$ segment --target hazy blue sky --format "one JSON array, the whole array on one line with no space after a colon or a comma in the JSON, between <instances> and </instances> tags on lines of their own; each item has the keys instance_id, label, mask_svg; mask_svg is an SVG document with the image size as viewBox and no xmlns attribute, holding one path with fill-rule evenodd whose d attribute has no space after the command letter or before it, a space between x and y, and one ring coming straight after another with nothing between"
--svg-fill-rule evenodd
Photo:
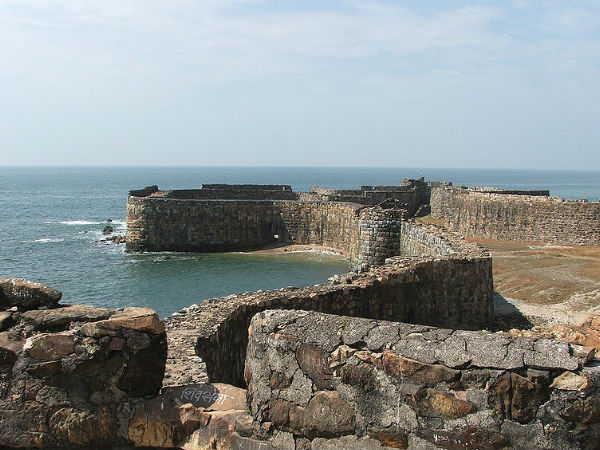
<instances>
[{"instance_id":1,"label":"hazy blue sky","mask_svg":"<svg viewBox=\"0 0 600 450\"><path fill-rule=\"evenodd\" d=\"M600 168L600 1L389 1L117 0L0 0L0 164L245 165L433 166L446 167Z\"/></svg>"}]
</instances>

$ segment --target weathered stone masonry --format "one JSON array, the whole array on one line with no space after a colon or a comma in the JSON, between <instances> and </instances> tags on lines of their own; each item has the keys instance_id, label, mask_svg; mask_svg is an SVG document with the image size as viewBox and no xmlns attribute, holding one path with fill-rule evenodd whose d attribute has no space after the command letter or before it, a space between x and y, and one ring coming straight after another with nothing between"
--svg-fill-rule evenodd
<instances>
[{"instance_id":1,"label":"weathered stone masonry","mask_svg":"<svg viewBox=\"0 0 600 450\"><path fill-rule=\"evenodd\" d=\"M482 192L472 189L463 189L449 186L433 187L431 194L431 210L433 216L446 220L450 228L466 236L498 239L594 245L600 245L600 202L566 201L560 198L543 196L544 192L533 195L521 195L490 191Z\"/></svg>"},{"instance_id":2,"label":"weathered stone masonry","mask_svg":"<svg viewBox=\"0 0 600 450\"><path fill-rule=\"evenodd\" d=\"M340 277L339 283L305 288L292 288L236 295L204 301L199 307L187 313L194 318L198 334L196 352L206 364L209 380L243 385L242 373L247 341L247 328L253 315L266 309L303 309L350 316L402 321L439 326L473 329L489 326L493 318L493 286L490 255L477 245L468 243L451 234L444 234L411 222L405 222L404 229L407 234L414 236L428 229L432 235L429 250L430 256L402 256L390 258L382 265L360 274L353 273Z\"/></svg>"},{"instance_id":3,"label":"weathered stone masonry","mask_svg":"<svg viewBox=\"0 0 600 450\"><path fill-rule=\"evenodd\" d=\"M361 205L341 202L270 200L230 200L178 199L174 191L159 191L155 188L129 196L127 246L133 250L237 250L263 246L274 241L328 246L342 250L358 268L380 265L371 271L342 277L343 283L305 288L294 288L240 295L204 301L193 314L198 317L196 352L203 360L210 380L242 385L248 326L252 316L260 311L273 308L314 310L329 313L470 329L486 327L493 318L493 286L489 253L476 245L467 243L457 236L404 220L406 213L403 209ZM256 198L256 191L251 189L251 195Z\"/></svg>"},{"instance_id":4,"label":"weathered stone masonry","mask_svg":"<svg viewBox=\"0 0 600 450\"><path fill-rule=\"evenodd\" d=\"M251 435L280 449L308 448L317 449L531 449L536 450L597 449L600 435L600 366L589 363L590 350L567 343L543 339L511 338L502 334L461 331L409 324L343 317L300 311L266 311L253 317L246 366L249 405L254 422Z\"/></svg>"},{"instance_id":5,"label":"weathered stone masonry","mask_svg":"<svg viewBox=\"0 0 600 450\"><path fill-rule=\"evenodd\" d=\"M142 398L159 392L164 374L167 346L164 324L154 311L144 308L107 309L83 305L58 305L61 293L44 285L14 278L0 278L0 447L39 448L108 446L128 444L127 429L131 405Z\"/></svg>"},{"instance_id":6,"label":"weathered stone masonry","mask_svg":"<svg viewBox=\"0 0 600 450\"><path fill-rule=\"evenodd\" d=\"M334 202L271 200L225 200L183 199L159 196L138 197L130 194L127 206L127 249L135 251L233 251L255 249L278 243L311 244L333 247L345 253L354 265L382 263L387 257L399 254L400 222L405 213L400 209L362 206L357 204Z\"/></svg>"}]
</instances>

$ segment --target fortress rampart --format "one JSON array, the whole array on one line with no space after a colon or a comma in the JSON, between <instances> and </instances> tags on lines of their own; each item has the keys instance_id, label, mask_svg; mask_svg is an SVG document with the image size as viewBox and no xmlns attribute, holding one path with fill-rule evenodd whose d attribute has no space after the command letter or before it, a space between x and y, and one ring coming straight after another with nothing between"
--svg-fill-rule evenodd
<instances>
[{"instance_id":1,"label":"fortress rampart","mask_svg":"<svg viewBox=\"0 0 600 450\"><path fill-rule=\"evenodd\" d=\"M454 230L466 236L496 239L594 245L600 245L600 203L583 201L566 201L561 198L544 196L545 191L483 191L476 189L466 189L448 186L442 186L431 189L431 212L433 216L446 220L450 229Z\"/></svg>"},{"instance_id":2,"label":"fortress rampart","mask_svg":"<svg viewBox=\"0 0 600 450\"><path fill-rule=\"evenodd\" d=\"M405 209L396 207L388 208L336 201L308 200L310 194L303 200L280 200L280 196L298 195L284 186L261 190L256 187L244 189L237 187L230 189L207 189L175 191L133 191L128 198L127 209L127 249L134 251L228 251L251 250L274 244L308 244L332 247L344 253L354 265L380 264L388 257L399 254L400 232L400 222L408 213ZM233 200L229 198L238 194L242 199ZM217 193L226 198L212 199ZM412 193L415 198L422 194L417 192Z\"/></svg>"},{"instance_id":3,"label":"fortress rampart","mask_svg":"<svg viewBox=\"0 0 600 450\"><path fill-rule=\"evenodd\" d=\"M245 359L248 326L253 315L266 309L302 309L349 316L390 320L466 329L477 329L487 327L493 319L493 286L490 255L485 250L450 233L443 235L437 231L411 222L404 222L403 231L410 236L432 235L418 249L428 248L426 256L415 254L390 258L383 264L363 273L351 273L328 285L255 292L208 300L186 313L194 322L197 332L196 352L206 364L209 380L243 385L243 363Z\"/></svg>"}]
</instances>

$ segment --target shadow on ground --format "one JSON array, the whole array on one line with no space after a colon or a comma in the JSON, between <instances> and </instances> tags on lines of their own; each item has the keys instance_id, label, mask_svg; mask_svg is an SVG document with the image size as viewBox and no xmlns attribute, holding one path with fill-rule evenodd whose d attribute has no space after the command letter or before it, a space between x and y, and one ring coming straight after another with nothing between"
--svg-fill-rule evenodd
<instances>
[{"instance_id":1,"label":"shadow on ground","mask_svg":"<svg viewBox=\"0 0 600 450\"><path fill-rule=\"evenodd\" d=\"M494 300L494 309L495 313L494 328L495 331L508 331L515 328L520 329L530 329L535 325L526 318L516 307L505 299L502 295L495 291Z\"/></svg>"}]
</instances>

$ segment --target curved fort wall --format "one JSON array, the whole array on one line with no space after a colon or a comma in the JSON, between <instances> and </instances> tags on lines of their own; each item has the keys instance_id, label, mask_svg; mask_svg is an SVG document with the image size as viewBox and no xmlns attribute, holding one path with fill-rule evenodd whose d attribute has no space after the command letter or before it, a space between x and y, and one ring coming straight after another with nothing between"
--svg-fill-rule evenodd
<instances>
[{"instance_id":1,"label":"curved fort wall","mask_svg":"<svg viewBox=\"0 0 600 450\"><path fill-rule=\"evenodd\" d=\"M186 314L195 325L197 334L196 353L204 360L209 380L242 385L249 324L253 315L266 309L301 309L348 316L400 321L458 328L474 329L488 326L493 318L493 287L490 255L478 246L462 241L452 234L445 237L438 234L431 242L430 256L398 256L388 259L384 264L361 273L349 273L328 285L255 292L207 300ZM402 229L413 236L426 232L421 225L405 222Z\"/></svg>"},{"instance_id":2,"label":"curved fort wall","mask_svg":"<svg viewBox=\"0 0 600 450\"><path fill-rule=\"evenodd\" d=\"M308 202L272 200L217 200L130 196L127 205L127 249L135 251L233 251L256 249L272 244L286 243L319 245L336 248L344 253L354 265L382 263L385 258L399 253L400 221L403 215L403 210L366 207L357 204L334 202Z\"/></svg>"},{"instance_id":3,"label":"curved fort wall","mask_svg":"<svg viewBox=\"0 0 600 450\"><path fill-rule=\"evenodd\" d=\"M469 329L486 327L493 319L493 287L490 256L486 251L449 233L444 233L404 220L407 210L335 201L287 200L270 199L272 192L290 192L280 186L263 190L231 186L242 199L208 199L192 191L160 191L156 188L132 192L128 199L127 246L129 250L169 250L218 251L250 249L277 243L312 244L334 247L345 253L355 267L364 271L343 276L336 284L250 293L204 301L194 312L198 334L196 353L203 359L210 380L243 385L243 371L250 319L257 312L272 308L313 310L328 313ZM329 192L343 199L344 195ZM417 189L414 196L423 195ZM378 266L365 272L368 266Z\"/></svg>"},{"instance_id":4,"label":"curved fort wall","mask_svg":"<svg viewBox=\"0 0 600 450\"><path fill-rule=\"evenodd\" d=\"M450 228L466 236L505 240L534 241L575 244L600 245L600 203L583 201L566 201L561 198L547 197L547 191L483 191L446 186L442 186L431 189L431 212L433 216L446 220Z\"/></svg>"}]
</instances>

